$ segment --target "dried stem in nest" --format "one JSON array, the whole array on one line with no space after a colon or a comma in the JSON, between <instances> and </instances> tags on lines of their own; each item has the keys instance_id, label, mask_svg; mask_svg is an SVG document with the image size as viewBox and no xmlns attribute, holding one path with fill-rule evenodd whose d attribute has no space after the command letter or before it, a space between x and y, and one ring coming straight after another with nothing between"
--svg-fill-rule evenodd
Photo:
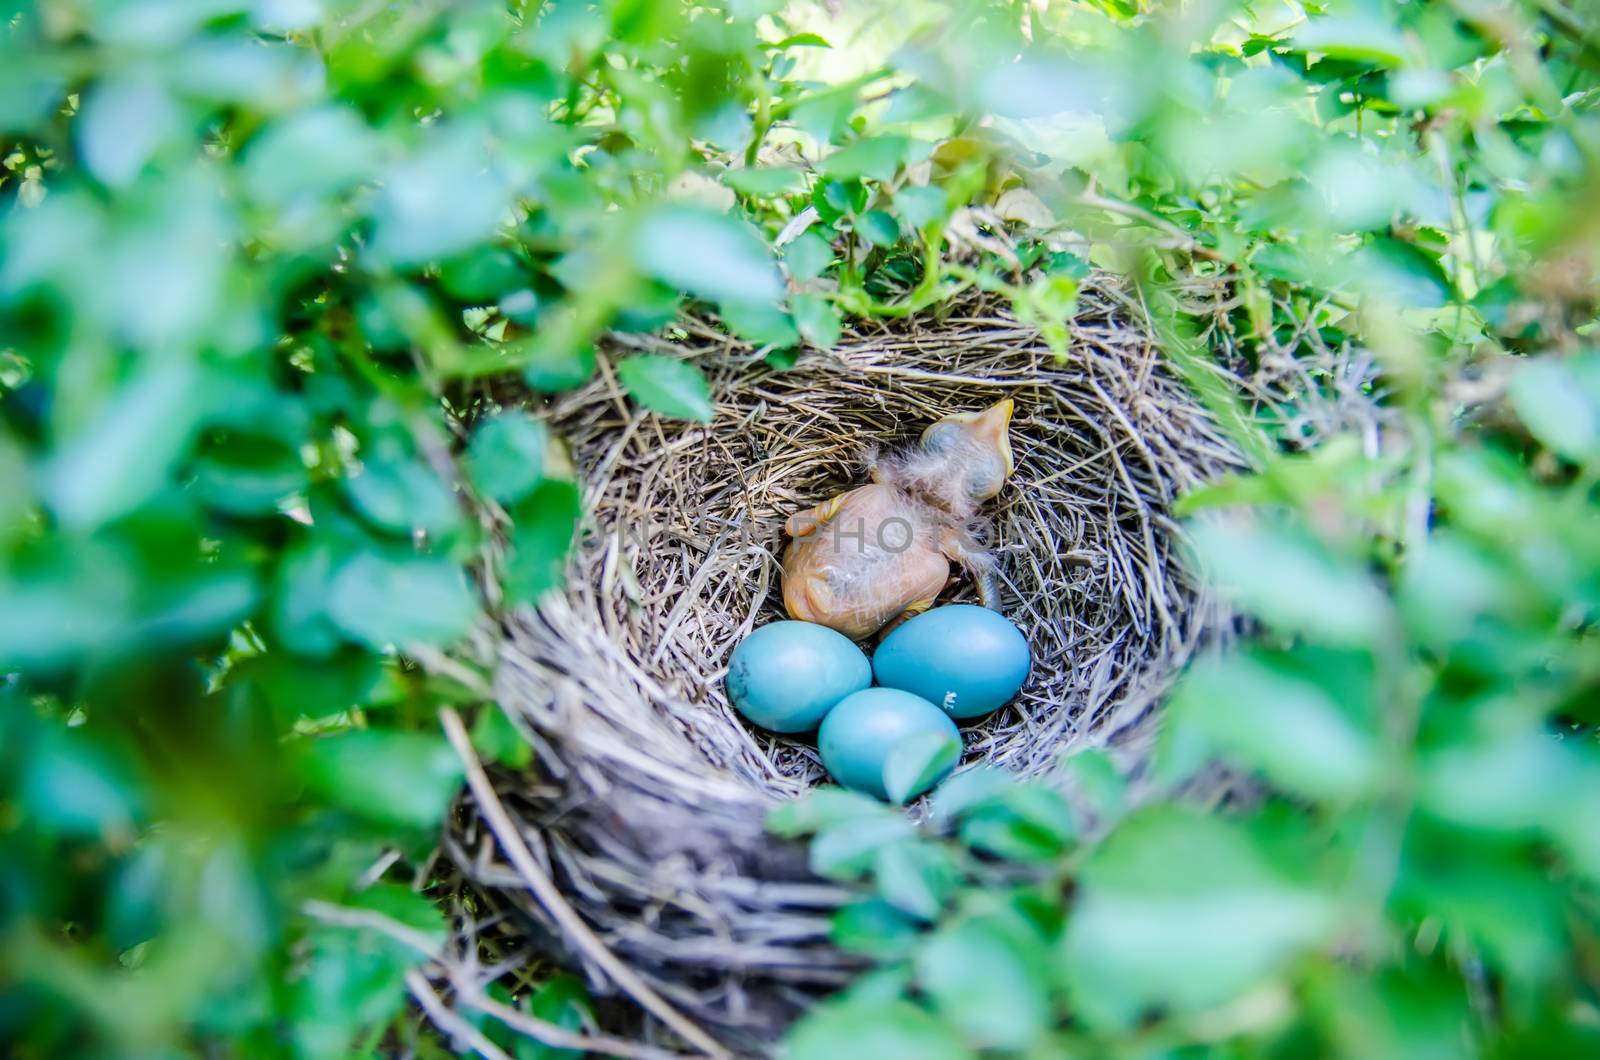
<instances>
[{"instance_id":1,"label":"dried stem in nest","mask_svg":"<svg viewBox=\"0 0 1600 1060\"><path fill-rule=\"evenodd\" d=\"M1003 610L1028 636L1036 666L1019 699L967 732L967 760L1045 776L1068 750L1106 746L1138 781L1156 703L1182 665L1226 620L1221 608L1185 574L1169 505L1180 492L1239 464L1237 454L1192 396L1167 372L1121 291L1099 278L1084 286L1070 354L1058 362L1033 330L1018 324L999 301L980 293L909 321L864 323L828 354L812 353L783 373L708 323L690 318L664 336L616 336L607 357L641 351L692 358L711 378L718 414L706 427L668 422L634 408L605 367L593 383L547 404L541 413L570 445L585 488L586 520L568 591L509 621L495 693L537 751L530 775L498 774L495 822L467 798L445 845L481 909L522 909L536 941L565 955L603 992L628 987L582 938L574 938L530 889L539 875L553 882L592 935L670 1007L739 1050L763 1050L816 994L847 982L858 962L828 942L829 915L847 895L808 873L802 848L768 837L762 825L769 808L825 780L812 744L753 730L731 710L722 687L729 652L755 625L783 617L776 590L784 517L862 481L863 454L875 445L902 442L942 415L1014 398L1015 478L990 506ZM519 871L494 832L513 827L536 871ZM971 585L960 585L947 600L971 599Z\"/></svg>"}]
</instances>

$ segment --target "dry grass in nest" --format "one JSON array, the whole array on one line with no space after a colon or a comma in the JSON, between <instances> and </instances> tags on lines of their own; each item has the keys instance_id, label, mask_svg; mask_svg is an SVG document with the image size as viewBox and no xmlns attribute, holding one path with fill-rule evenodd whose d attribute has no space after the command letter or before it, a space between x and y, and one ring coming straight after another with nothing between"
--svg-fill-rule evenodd
<instances>
[{"instance_id":1,"label":"dry grass in nest","mask_svg":"<svg viewBox=\"0 0 1600 1060\"><path fill-rule=\"evenodd\" d=\"M1015 478L991 505L1006 613L1028 636L1036 665L1018 701L967 730L967 762L987 762L1027 775L1047 774L1066 750L1105 745L1138 772L1156 702L1222 615L1185 574L1169 503L1183 490L1238 462L1212 421L1167 370L1116 286L1097 280L1085 286L1070 355L1060 362L996 300L978 294L924 318L859 326L831 354L809 353L790 371L773 371L750 348L695 320L662 337L617 337L611 358L642 350L693 358L711 379L718 415L708 427L664 421L627 401L607 363L589 386L551 402L542 414L570 445L585 487L586 524L567 592L515 617L502 650L496 692L535 745L536 768L494 778L501 828L468 799L445 846L488 910L517 908L602 991L646 992L740 1050L763 1048L815 994L847 980L858 963L828 942L829 914L844 895L808 873L803 849L764 833L767 810L825 780L812 742L755 731L731 710L722 683L731 648L756 625L784 617L777 591L784 517L863 480L863 454L874 444L904 442L940 416L1014 397ZM530 875L542 875L560 892L563 914L529 889ZM528 856L506 862L506 827L520 835ZM971 598L965 583L942 602Z\"/></svg>"}]
</instances>

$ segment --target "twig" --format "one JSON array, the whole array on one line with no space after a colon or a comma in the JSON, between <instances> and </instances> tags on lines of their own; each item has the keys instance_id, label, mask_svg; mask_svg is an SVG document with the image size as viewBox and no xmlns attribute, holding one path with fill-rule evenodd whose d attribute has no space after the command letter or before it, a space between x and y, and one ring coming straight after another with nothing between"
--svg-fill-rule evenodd
<instances>
[{"instance_id":1,"label":"twig","mask_svg":"<svg viewBox=\"0 0 1600 1060\"><path fill-rule=\"evenodd\" d=\"M484 699L492 699L493 689L483 676L455 658L433 646L421 644L407 644L405 654L432 673L451 678L476 695Z\"/></svg>"},{"instance_id":2,"label":"twig","mask_svg":"<svg viewBox=\"0 0 1600 1060\"><path fill-rule=\"evenodd\" d=\"M470 1045L476 1052L490 1060L513 1060L510 1056L496 1046L439 998L425 976L418 969L412 968L405 975L405 981L412 995L434 1023L453 1037Z\"/></svg>"},{"instance_id":3,"label":"twig","mask_svg":"<svg viewBox=\"0 0 1600 1060\"><path fill-rule=\"evenodd\" d=\"M1148 210L1133 204L1106 197L1093 190L1089 190L1077 195L1075 201L1085 207L1098 209L1142 222L1165 233L1178 242L1181 247L1197 257L1213 261L1226 261L1219 252L1200 243L1189 233L1170 221Z\"/></svg>"},{"instance_id":4,"label":"twig","mask_svg":"<svg viewBox=\"0 0 1600 1060\"><path fill-rule=\"evenodd\" d=\"M497 796L473 748L460 716L448 706L440 714L447 737L464 763L467 783L499 843L538 901L575 944L582 948L628 995L691 1044L713 1058L731 1058L730 1052L653 990L606 946L569 904L546 873L538 865Z\"/></svg>"},{"instance_id":5,"label":"twig","mask_svg":"<svg viewBox=\"0 0 1600 1060\"><path fill-rule=\"evenodd\" d=\"M304 914L319 922L336 926L375 931L413 949L442 967L460 1003L483 1012L526 1035L552 1047L577 1050L634 1060L654 1060L678 1056L671 1052L638 1045L618 1039L574 1032L549 1021L540 1019L489 998L472 982L464 969L444 958L432 940L422 933L376 911L342 906L318 900L309 900L300 907ZM421 995L417 998L432 1019L439 1015ZM426 992L440 1008L446 1007L430 987Z\"/></svg>"},{"instance_id":6,"label":"twig","mask_svg":"<svg viewBox=\"0 0 1600 1060\"><path fill-rule=\"evenodd\" d=\"M439 958L439 946L422 932L375 911L338 905L318 900L308 900L300 906L303 913L314 920L336 926L376 931L408 946L427 958Z\"/></svg>"},{"instance_id":7,"label":"twig","mask_svg":"<svg viewBox=\"0 0 1600 1060\"><path fill-rule=\"evenodd\" d=\"M681 1054L640 1045L614 1038L593 1036L573 1032L548 1021L539 1019L478 993L463 993L460 998L462 1002L498 1020L511 1028L552 1047L571 1049L617 1057L627 1060L669 1060Z\"/></svg>"},{"instance_id":8,"label":"twig","mask_svg":"<svg viewBox=\"0 0 1600 1060\"><path fill-rule=\"evenodd\" d=\"M1557 0L1534 0L1535 7L1543 13L1558 30L1578 44L1583 53L1591 59L1600 58L1600 36L1579 20L1575 14L1566 8Z\"/></svg>"}]
</instances>

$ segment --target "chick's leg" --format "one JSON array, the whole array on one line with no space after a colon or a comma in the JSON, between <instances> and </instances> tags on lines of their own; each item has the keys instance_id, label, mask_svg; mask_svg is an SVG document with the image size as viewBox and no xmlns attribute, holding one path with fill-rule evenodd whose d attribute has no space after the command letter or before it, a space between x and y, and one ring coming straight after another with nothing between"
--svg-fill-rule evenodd
<instances>
[{"instance_id":1,"label":"chick's leg","mask_svg":"<svg viewBox=\"0 0 1600 1060\"><path fill-rule=\"evenodd\" d=\"M836 513L842 498L837 496L827 501L806 510L792 514L786 520L784 530L790 537L803 538L815 533L820 528Z\"/></svg>"},{"instance_id":2,"label":"chick's leg","mask_svg":"<svg viewBox=\"0 0 1600 1060\"><path fill-rule=\"evenodd\" d=\"M900 613L883 626L878 635L880 640L905 621L930 609L937 599L937 595L931 595L911 603Z\"/></svg>"},{"instance_id":3,"label":"chick's leg","mask_svg":"<svg viewBox=\"0 0 1600 1060\"><path fill-rule=\"evenodd\" d=\"M966 571L973 580L980 604L991 610L1000 610L1000 586L997 569L997 563L993 555L976 544L970 535L959 531L946 531L940 535L939 546L948 559Z\"/></svg>"},{"instance_id":4,"label":"chick's leg","mask_svg":"<svg viewBox=\"0 0 1600 1060\"><path fill-rule=\"evenodd\" d=\"M789 515L785 523L785 533L794 538L803 538L811 535L828 524L852 497L861 492L866 488L857 488L837 495L809 509Z\"/></svg>"}]
</instances>

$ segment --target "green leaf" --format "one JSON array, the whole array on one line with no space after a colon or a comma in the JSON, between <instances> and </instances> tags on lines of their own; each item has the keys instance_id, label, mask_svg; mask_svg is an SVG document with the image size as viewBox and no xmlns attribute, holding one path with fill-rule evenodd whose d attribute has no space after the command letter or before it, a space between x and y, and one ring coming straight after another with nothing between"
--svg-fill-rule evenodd
<instances>
[{"instance_id":1,"label":"green leaf","mask_svg":"<svg viewBox=\"0 0 1600 1060\"><path fill-rule=\"evenodd\" d=\"M1114 78L1110 71L1096 71L1087 63L1078 62L1058 51L1043 48L1026 51L1014 61L993 64L977 74L979 100L987 109L1004 118L1028 120L1073 112L1095 112L1106 91L1105 82Z\"/></svg>"},{"instance_id":2,"label":"green leaf","mask_svg":"<svg viewBox=\"0 0 1600 1060\"><path fill-rule=\"evenodd\" d=\"M842 950L872 957L878 960L900 960L912 953L920 935L920 925L887 903L875 898L867 898L844 905L834 916L830 933L833 942Z\"/></svg>"},{"instance_id":3,"label":"green leaf","mask_svg":"<svg viewBox=\"0 0 1600 1060\"><path fill-rule=\"evenodd\" d=\"M503 504L518 502L543 480L546 451L549 441L548 430L543 423L521 410L508 410L493 414L479 423L468 446L467 463L472 479L480 491Z\"/></svg>"},{"instance_id":4,"label":"green leaf","mask_svg":"<svg viewBox=\"0 0 1600 1060\"><path fill-rule=\"evenodd\" d=\"M1590 465L1600 462L1600 354L1590 353L1569 362L1545 356L1521 366L1511 380L1509 391L1513 407L1532 435L1548 449L1580 464Z\"/></svg>"},{"instance_id":5,"label":"green leaf","mask_svg":"<svg viewBox=\"0 0 1600 1060\"><path fill-rule=\"evenodd\" d=\"M856 141L832 153L821 161L819 169L826 177L835 180L858 180L864 177L885 181L893 177L904 159L910 142L903 136L885 135Z\"/></svg>"},{"instance_id":6,"label":"green leaf","mask_svg":"<svg viewBox=\"0 0 1600 1060\"><path fill-rule=\"evenodd\" d=\"M905 1001L878 1006L858 1005L822 1005L801 1019L786 1035L786 1060L958 1060L975 1060L975 1054L959 1042L951 1028L923 1010Z\"/></svg>"},{"instance_id":7,"label":"green leaf","mask_svg":"<svg viewBox=\"0 0 1600 1060\"><path fill-rule=\"evenodd\" d=\"M1076 314L1079 284L1069 276L1062 274L1046 274L1038 277L1026 289L1026 302L1032 315L1041 320L1056 323L1065 322Z\"/></svg>"},{"instance_id":8,"label":"green leaf","mask_svg":"<svg viewBox=\"0 0 1600 1060\"><path fill-rule=\"evenodd\" d=\"M822 88L794 101L790 109L796 127L816 138L820 142L836 142L847 130L849 121L856 108L859 91L855 85L846 84Z\"/></svg>"},{"instance_id":9,"label":"green leaf","mask_svg":"<svg viewBox=\"0 0 1600 1060\"><path fill-rule=\"evenodd\" d=\"M342 637L329 612L332 582L341 558L332 542L322 539L311 539L289 549L282 558L275 580L270 621L271 630L289 650L303 655L324 656L332 654L342 643Z\"/></svg>"},{"instance_id":10,"label":"green leaf","mask_svg":"<svg viewBox=\"0 0 1600 1060\"><path fill-rule=\"evenodd\" d=\"M476 598L460 567L446 559L362 552L347 560L333 576L327 610L332 621L350 637L377 649L410 643L448 644L467 632L477 615Z\"/></svg>"},{"instance_id":11,"label":"green leaf","mask_svg":"<svg viewBox=\"0 0 1600 1060\"><path fill-rule=\"evenodd\" d=\"M1362 277L1368 289L1378 295L1405 306L1421 308L1436 308L1451 303L1455 297L1455 287L1437 259L1415 245L1390 238L1379 238L1362 251L1359 260L1363 267Z\"/></svg>"},{"instance_id":12,"label":"green leaf","mask_svg":"<svg viewBox=\"0 0 1600 1060\"><path fill-rule=\"evenodd\" d=\"M936 732L918 734L897 745L886 758L883 771L884 787L892 803L903 803L931 787L952 770L960 758L963 748L960 737L948 737Z\"/></svg>"},{"instance_id":13,"label":"green leaf","mask_svg":"<svg viewBox=\"0 0 1600 1060\"><path fill-rule=\"evenodd\" d=\"M792 838L815 833L845 822L863 819L877 819L898 818L898 813L872 797L838 787L824 786L813 789L801 797L777 806L768 815L767 828L779 837Z\"/></svg>"},{"instance_id":14,"label":"green leaf","mask_svg":"<svg viewBox=\"0 0 1600 1060\"><path fill-rule=\"evenodd\" d=\"M842 335L843 322L840 310L821 294L796 294L791 301L792 309L799 332L806 342L818 349L827 350L836 346Z\"/></svg>"},{"instance_id":15,"label":"green leaf","mask_svg":"<svg viewBox=\"0 0 1600 1060\"><path fill-rule=\"evenodd\" d=\"M418 150L389 169L374 207L374 232L370 247L375 260L389 265L415 265L462 252L492 235L510 204L511 190L503 173L487 159L480 139L466 126L442 123L433 126Z\"/></svg>"},{"instance_id":16,"label":"green leaf","mask_svg":"<svg viewBox=\"0 0 1600 1060\"><path fill-rule=\"evenodd\" d=\"M581 509L581 495L575 483L553 478L543 483L513 511L513 527L510 533L511 550L506 563L504 587L512 601L535 601L545 593L562 587Z\"/></svg>"},{"instance_id":17,"label":"green leaf","mask_svg":"<svg viewBox=\"0 0 1600 1060\"><path fill-rule=\"evenodd\" d=\"M1350 800L1368 791L1378 776L1377 736L1356 723L1346 709L1306 674L1293 672L1261 652L1247 652L1200 662L1187 675L1170 704L1174 719L1196 727L1216 749L1236 763L1259 769L1280 789L1318 799Z\"/></svg>"},{"instance_id":18,"label":"green leaf","mask_svg":"<svg viewBox=\"0 0 1600 1060\"><path fill-rule=\"evenodd\" d=\"M831 225L843 217L857 215L865 209L870 196L868 189L858 180L826 180L814 186L811 198L822 220Z\"/></svg>"},{"instance_id":19,"label":"green leaf","mask_svg":"<svg viewBox=\"0 0 1600 1060\"><path fill-rule=\"evenodd\" d=\"M483 757L513 769L524 769L532 760L533 752L527 741L507 717L505 708L496 704L486 704L479 711L471 732L473 745Z\"/></svg>"},{"instance_id":20,"label":"green leaf","mask_svg":"<svg viewBox=\"0 0 1600 1060\"><path fill-rule=\"evenodd\" d=\"M881 897L902 912L925 921L935 920L958 881L957 867L949 852L939 846L915 841L894 843L881 849L876 856L873 868L874 881Z\"/></svg>"},{"instance_id":21,"label":"green leaf","mask_svg":"<svg viewBox=\"0 0 1600 1060\"><path fill-rule=\"evenodd\" d=\"M273 709L281 725L286 728L302 718L318 720L341 714L368 703L382 676L379 657L365 650L350 647L311 666L305 665L305 660L287 652L271 651L235 666L229 675L232 681L253 683L261 692Z\"/></svg>"},{"instance_id":22,"label":"green leaf","mask_svg":"<svg viewBox=\"0 0 1600 1060\"><path fill-rule=\"evenodd\" d=\"M635 295L633 301L619 312L615 328L620 331L639 333L654 333L675 321L681 313L683 298L680 292L664 284L652 283Z\"/></svg>"},{"instance_id":23,"label":"green leaf","mask_svg":"<svg viewBox=\"0 0 1600 1060\"><path fill-rule=\"evenodd\" d=\"M1280 631L1305 634L1331 644L1356 646L1370 643L1387 632L1387 602L1363 567L1337 554L1295 526L1235 518L1198 523L1191 528L1194 544L1203 566L1225 590L1249 611Z\"/></svg>"},{"instance_id":24,"label":"green leaf","mask_svg":"<svg viewBox=\"0 0 1600 1060\"><path fill-rule=\"evenodd\" d=\"M874 209L866 212L858 219L857 228L862 236L875 246L890 248L899 241L901 233L898 224L893 216L886 211Z\"/></svg>"},{"instance_id":25,"label":"green leaf","mask_svg":"<svg viewBox=\"0 0 1600 1060\"><path fill-rule=\"evenodd\" d=\"M0 128L9 133L35 134L59 109L59 105L66 92L64 75L42 62L9 62L0 68Z\"/></svg>"},{"instance_id":26,"label":"green leaf","mask_svg":"<svg viewBox=\"0 0 1600 1060\"><path fill-rule=\"evenodd\" d=\"M508 291L496 301L495 308L509 320L532 326L538 322L541 309L541 301L536 292L528 288L524 287Z\"/></svg>"},{"instance_id":27,"label":"green leaf","mask_svg":"<svg viewBox=\"0 0 1600 1060\"><path fill-rule=\"evenodd\" d=\"M786 167L759 167L755 168L726 169L718 175L724 184L743 194L759 197L771 197L796 193L804 191L806 184L804 175L800 170Z\"/></svg>"},{"instance_id":28,"label":"green leaf","mask_svg":"<svg viewBox=\"0 0 1600 1060\"><path fill-rule=\"evenodd\" d=\"M63 536L9 553L0 568L0 670L37 669L45 673L68 666L117 637L130 619L136 583L123 554L92 538L84 542Z\"/></svg>"},{"instance_id":29,"label":"green leaf","mask_svg":"<svg viewBox=\"0 0 1600 1060\"><path fill-rule=\"evenodd\" d=\"M454 493L433 471L419 460L394 460L380 459L368 462L359 473L347 480L346 488L355 506L373 525L398 534L409 535L415 530L435 536L445 535L460 527L462 520L461 511Z\"/></svg>"},{"instance_id":30,"label":"green leaf","mask_svg":"<svg viewBox=\"0 0 1600 1060\"><path fill-rule=\"evenodd\" d=\"M894 205L901 218L915 230L923 230L935 222L942 222L949 217L950 209L947 193L940 186L905 186L894 193Z\"/></svg>"},{"instance_id":31,"label":"green leaf","mask_svg":"<svg viewBox=\"0 0 1600 1060\"><path fill-rule=\"evenodd\" d=\"M1088 802L1093 813L1101 819L1113 818L1122 812L1129 784L1112 756L1101 748L1088 748L1072 752L1063 759L1062 766L1064 773L1071 778L1076 788Z\"/></svg>"},{"instance_id":32,"label":"green leaf","mask_svg":"<svg viewBox=\"0 0 1600 1060\"><path fill-rule=\"evenodd\" d=\"M789 371L798 362L801 351L797 346L770 350L764 354L763 361L771 367L778 371Z\"/></svg>"},{"instance_id":33,"label":"green leaf","mask_svg":"<svg viewBox=\"0 0 1600 1060\"><path fill-rule=\"evenodd\" d=\"M799 282L820 277L834 259L833 247L828 240L816 232L807 230L798 236L784 248L784 261L792 277Z\"/></svg>"},{"instance_id":34,"label":"green leaf","mask_svg":"<svg viewBox=\"0 0 1600 1060\"><path fill-rule=\"evenodd\" d=\"M1291 879L1237 823L1171 807L1152 807L1131 816L1095 850L1083 867L1076 909L1068 924L1059 959L1076 1013L1094 1028L1128 1027L1154 1006L1183 1014L1221 1006L1281 970L1293 957L1325 941L1336 922L1337 905L1330 894Z\"/></svg>"},{"instance_id":35,"label":"green leaf","mask_svg":"<svg viewBox=\"0 0 1600 1060\"><path fill-rule=\"evenodd\" d=\"M309 483L309 474L300 455L293 447L278 439L234 432L207 438L192 461L193 491L207 507L233 515L252 517L274 514L289 495L305 490Z\"/></svg>"},{"instance_id":36,"label":"green leaf","mask_svg":"<svg viewBox=\"0 0 1600 1060\"><path fill-rule=\"evenodd\" d=\"M457 298L477 304L490 304L507 292L525 288L527 277L524 268L511 253L498 247L488 246L451 259L440 267L440 282L446 291Z\"/></svg>"},{"instance_id":37,"label":"green leaf","mask_svg":"<svg viewBox=\"0 0 1600 1060\"><path fill-rule=\"evenodd\" d=\"M1076 836L1076 826L1069 807L1057 792L1036 784L1019 786L965 812L959 831L961 840L970 846L1010 860L1029 862L1045 861L1064 853Z\"/></svg>"},{"instance_id":38,"label":"green leaf","mask_svg":"<svg viewBox=\"0 0 1600 1060\"><path fill-rule=\"evenodd\" d=\"M709 386L698 368L688 362L661 355L641 354L626 358L617 365L618 375L628 393L646 407L669 417L709 424L714 416Z\"/></svg>"},{"instance_id":39,"label":"green leaf","mask_svg":"<svg viewBox=\"0 0 1600 1060\"><path fill-rule=\"evenodd\" d=\"M802 32L787 36L778 41L762 46L776 50L780 50L792 47L808 47L831 48L831 44L824 38L813 32Z\"/></svg>"},{"instance_id":40,"label":"green leaf","mask_svg":"<svg viewBox=\"0 0 1600 1060\"><path fill-rule=\"evenodd\" d=\"M1393 25L1371 13L1359 12L1341 16L1322 16L1309 18L1294 35L1294 44L1301 49L1336 59L1349 60L1383 66L1400 66L1405 64L1407 50L1405 39Z\"/></svg>"},{"instance_id":41,"label":"green leaf","mask_svg":"<svg viewBox=\"0 0 1600 1060\"><path fill-rule=\"evenodd\" d=\"M1410 630L1419 643L1442 645L1454 639L1468 639L1486 615L1530 616L1538 611L1537 588L1527 583L1502 551L1485 548L1459 532L1447 529L1434 533L1425 552L1409 561L1402 574L1400 604Z\"/></svg>"},{"instance_id":42,"label":"green leaf","mask_svg":"<svg viewBox=\"0 0 1600 1060\"><path fill-rule=\"evenodd\" d=\"M905 1000L910 992L912 984L912 970L907 964L893 964L866 971L831 999L826 1004L881 1006Z\"/></svg>"},{"instance_id":43,"label":"green leaf","mask_svg":"<svg viewBox=\"0 0 1600 1060\"><path fill-rule=\"evenodd\" d=\"M143 788L128 761L108 747L94 742L87 733L50 725L28 751L20 784L21 806L29 821L48 834L85 839L118 838L125 843L132 838L136 822L143 816Z\"/></svg>"},{"instance_id":44,"label":"green leaf","mask_svg":"<svg viewBox=\"0 0 1600 1060\"><path fill-rule=\"evenodd\" d=\"M103 183L117 187L130 184L165 140L174 133L182 121L181 113L159 79L145 73L105 80L92 87L85 95L75 127L83 164Z\"/></svg>"},{"instance_id":45,"label":"green leaf","mask_svg":"<svg viewBox=\"0 0 1600 1060\"><path fill-rule=\"evenodd\" d=\"M1513 278L1504 277L1479 289L1470 302L1492 328L1503 333L1512 320L1511 310L1523 300L1522 294Z\"/></svg>"},{"instance_id":46,"label":"green leaf","mask_svg":"<svg viewBox=\"0 0 1600 1060\"><path fill-rule=\"evenodd\" d=\"M943 1017L961 1030L967 1040L982 1047L1010 1051L1026 1050L1039 1040L1054 1020L1047 988L1049 967L1039 944L1029 945L993 922L973 918L939 930L917 953L915 963L918 982Z\"/></svg>"},{"instance_id":47,"label":"green leaf","mask_svg":"<svg viewBox=\"0 0 1600 1060\"><path fill-rule=\"evenodd\" d=\"M1459 737L1446 744L1428 749L1417 758L1419 802L1438 818L1482 831L1516 835L1538 830L1564 836L1574 806L1591 806L1600 795L1600 765L1584 752L1525 722L1514 729L1502 722L1502 730L1473 741Z\"/></svg>"},{"instance_id":48,"label":"green leaf","mask_svg":"<svg viewBox=\"0 0 1600 1060\"><path fill-rule=\"evenodd\" d=\"M593 1019L589 996L582 982L574 976L558 973L540 986L531 997L527 1006L529 1014L544 1021L574 1032L582 1030ZM523 1036L517 1036L514 1053L516 1060L579 1060L584 1055L581 1051L564 1049L548 1046Z\"/></svg>"},{"instance_id":49,"label":"green leaf","mask_svg":"<svg viewBox=\"0 0 1600 1060\"><path fill-rule=\"evenodd\" d=\"M729 303L721 308L722 320L735 334L758 346L789 347L799 344L800 335L795 322L787 313L775 306L767 306L748 303Z\"/></svg>"},{"instance_id":50,"label":"green leaf","mask_svg":"<svg viewBox=\"0 0 1600 1060\"><path fill-rule=\"evenodd\" d=\"M1090 270L1089 262L1079 255L1064 251L1051 253L1047 259L1045 268L1049 274L1063 276L1076 281L1080 281L1088 277Z\"/></svg>"},{"instance_id":51,"label":"green leaf","mask_svg":"<svg viewBox=\"0 0 1600 1060\"><path fill-rule=\"evenodd\" d=\"M277 118L247 144L243 156L243 174L248 194L259 202L279 208L288 207L296 201L313 202L332 195L370 176L381 145L355 108L336 103Z\"/></svg>"},{"instance_id":52,"label":"green leaf","mask_svg":"<svg viewBox=\"0 0 1600 1060\"><path fill-rule=\"evenodd\" d=\"M1409 833L1393 900L1405 916L1437 916L1444 931L1472 946L1493 964L1526 983L1547 981L1564 962L1566 919L1559 886L1535 861L1519 856L1515 849L1493 844L1462 842L1458 831L1416 826Z\"/></svg>"},{"instance_id":53,"label":"green leaf","mask_svg":"<svg viewBox=\"0 0 1600 1060\"><path fill-rule=\"evenodd\" d=\"M437 828L462 779L462 765L449 744L440 735L375 729L346 732L310 740L301 752L300 770L310 791L331 803L378 823L418 829Z\"/></svg>"},{"instance_id":54,"label":"green leaf","mask_svg":"<svg viewBox=\"0 0 1600 1060\"><path fill-rule=\"evenodd\" d=\"M316 1057L351 1056L358 1031L385 1024L405 1006L404 974L408 968L422 958L377 932L357 932L335 927L320 927L309 934L301 977L290 984L292 1015L290 1025L297 1050L304 1055Z\"/></svg>"},{"instance_id":55,"label":"green leaf","mask_svg":"<svg viewBox=\"0 0 1600 1060\"><path fill-rule=\"evenodd\" d=\"M932 797L931 804L934 817L943 822L957 822L975 810L994 805L1019 786L1015 775L999 768L980 765L960 772L948 779Z\"/></svg>"},{"instance_id":56,"label":"green leaf","mask_svg":"<svg viewBox=\"0 0 1600 1060\"><path fill-rule=\"evenodd\" d=\"M554 345L535 338L512 347L508 353L524 361L523 378L531 388L542 393L555 393L580 386L592 377L596 364L596 354L593 346L589 344L574 346L562 344Z\"/></svg>"},{"instance_id":57,"label":"green leaf","mask_svg":"<svg viewBox=\"0 0 1600 1060\"><path fill-rule=\"evenodd\" d=\"M348 900L348 906L376 912L413 930L419 936L418 943L430 943L429 955L440 955L451 932L442 909L433 901L409 887L393 883L379 882L357 893Z\"/></svg>"},{"instance_id":58,"label":"green leaf","mask_svg":"<svg viewBox=\"0 0 1600 1060\"><path fill-rule=\"evenodd\" d=\"M636 261L645 273L692 294L712 300L769 303L778 301L783 293L782 279L764 241L750 225L731 217L684 207L669 207L656 210L640 224L634 243Z\"/></svg>"},{"instance_id":59,"label":"green leaf","mask_svg":"<svg viewBox=\"0 0 1600 1060\"><path fill-rule=\"evenodd\" d=\"M1223 475L1180 496L1174 507L1175 514L1186 516L1205 509L1241 505L1289 504L1302 509L1312 508L1328 495L1343 488L1357 476L1374 472L1378 467L1363 456L1361 439L1353 434L1344 434L1328 439L1309 453L1272 454L1258 471Z\"/></svg>"},{"instance_id":60,"label":"green leaf","mask_svg":"<svg viewBox=\"0 0 1600 1060\"><path fill-rule=\"evenodd\" d=\"M57 516L69 528L90 530L132 511L169 483L172 468L192 437L199 418L195 391L200 381L192 365L181 357L168 357L148 366L114 392L104 406L75 433L59 440L46 468L43 493Z\"/></svg>"},{"instance_id":61,"label":"green leaf","mask_svg":"<svg viewBox=\"0 0 1600 1060\"><path fill-rule=\"evenodd\" d=\"M826 827L819 831L810 848L810 865L814 873L832 879L851 879L859 876L870 867L879 851L885 846L911 837L914 833L913 826L903 817L892 815L854 817Z\"/></svg>"}]
</instances>

